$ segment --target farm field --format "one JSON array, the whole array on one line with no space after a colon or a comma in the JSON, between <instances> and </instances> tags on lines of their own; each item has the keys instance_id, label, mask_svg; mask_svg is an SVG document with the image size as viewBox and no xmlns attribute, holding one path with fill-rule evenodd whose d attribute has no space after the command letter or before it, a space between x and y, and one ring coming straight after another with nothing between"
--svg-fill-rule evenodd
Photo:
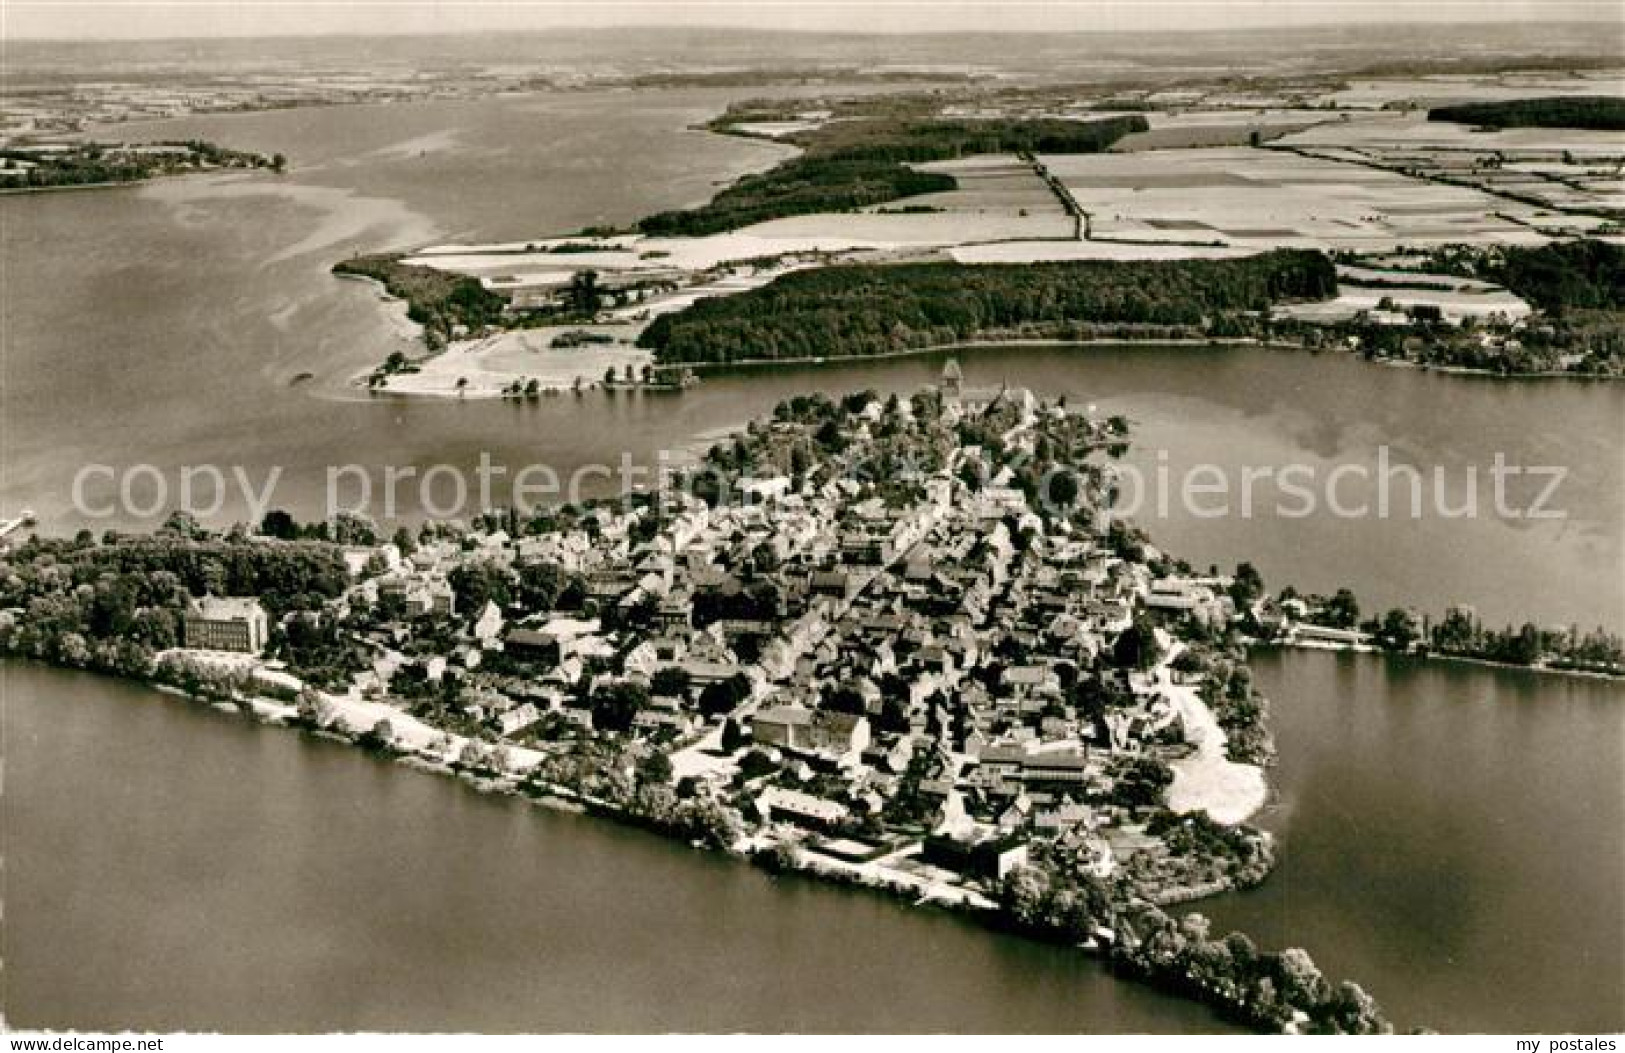
<instances>
[{"instance_id":1,"label":"farm field","mask_svg":"<svg viewBox=\"0 0 1625 1053\"><path fill-rule=\"evenodd\" d=\"M1318 322L1346 321L1361 311L1374 311L1385 298L1397 308L1437 306L1443 318L1456 324L1466 318L1484 319L1495 314L1513 322L1529 316L1532 309L1523 300L1504 290L1431 290L1408 288L1381 288L1356 286L1342 283L1337 296L1330 300L1311 303L1280 305L1274 311L1280 316Z\"/></svg>"},{"instance_id":2,"label":"farm field","mask_svg":"<svg viewBox=\"0 0 1625 1053\"><path fill-rule=\"evenodd\" d=\"M1615 132L1575 129L1526 127L1479 131L1472 126L1446 121L1429 121L1425 109L1359 115L1318 125L1279 139L1279 145L1372 148L1392 150L1455 150L1482 153L1532 154L1570 154L1577 158L1618 159L1625 155L1625 135Z\"/></svg>"},{"instance_id":3,"label":"farm field","mask_svg":"<svg viewBox=\"0 0 1625 1053\"><path fill-rule=\"evenodd\" d=\"M1074 223L1058 209L1049 214L1021 216L1002 211L975 212L949 211L936 213L890 214L871 212L824 214L785 218L745 228L744 232L764 240L797 243L816 238L826 238L850 247L895 248L908 246L924 248L1009 239L1071 238Z\"/></svg>"},{"instance_id":4,"label":"farm field","mask_svg":"<svg viewBox=\"0 0 1625 1053\"><path fill-rule=\"evenodd\" d=\"M1625 135L1616 132L1539 128L1512 128L1490 131L1450 122L1428 121L1423 110L1353 118L1282 137L1276 144L1314 157L1377 166L1414 178L1445 181L1483 189L1501 202L1501 210L1553 237L1595 233L1607 222L1608 211L1621 208L1621 177L1625 170Z\"/></svg>"},{"instance_id":5,"label":"farm field","mask_svg":"<svg viewBox=\"0 0 1625 1053\"><path fill-rule=\"evenodd\" d=\"M861 239L818 233L802 236L771 236L754 229L691 239L630 236L602 240L603 251L562 253L542 251L547 242L470 245L447 244L422 249L402 262L487 279L493 286L554 287L566 285L573 273L589 269L605 274L654 277L698 274L741 261L788 257L815 258L825 254L862 250L877 247ZM527 245L537 245L536 251L527 251Z\"/></svg>"},{"instance_id":6,"label":"farm field","mask_svg":"<svg viewBox=\"0 0 1625 1053\"><path fill-rule=\"evenodd\" d=\"M1248 146L1255 132L1265 141L1311 128L1329 120L1336 120L1336 116L1317 110L1264 108L1254 111L1227 108L1184 112L1156 112L1145 115L1151 126L1149 131L1133 133L1119 140L1110 150L1115 153L1206 147Z\"/></svg>"},{"instance_id":7,"label":"farm field","mask_svg":"<svg viewBox=\"0 0 1625 1053\"><path fill-rule=\"evenodd\" d=\"M953 177L959 185L955 190L912 197L901 203L905 206L924 206L962 213L994 213L1018 218L1024 213L1030 216L1049 214L1064 217L1064 210L1055 196L1035 173L1030 164L1010 155L990 155L957 160L927 163L913 166L923 171L943 173Z\"/></svg>"},{"instance_id":8,"label":"farm field","mask_svg":"<svg viewBox=\"0 0 1625 1053\"><path fill-rule=\"evenodd\" d=\"M1496 213L1514 214L1518 207L1475 189L1432 183L1368 167L1271 150L1218 148L1045 158L1046 163L1092 216L1095 236L1164 242L1217 243L1262 249L1278 246L1374 251L1403 244L1538 242L1539 234Z\"/></svg>"},{"instance_id":9,"label":"farm field","mask_svg":"<svg viewBox=\"0 0 1625 1053\"><path fill-rule=\"evenodd\" d=\"M1611 94L1625 93L1625 80L1615 73L1504 73L1496 75L1461 74L1389 79L1355 79L1345 88L1325 94L1321 100L1341 107L1380 109L1391 104L1400 103L1421 108L1467 102L1493 101L1544 96Z\"/></svg>"},{"instance_id":10,"label":"farm field","mask_svg":"<svg viewBox=\"0 0 1625 1053\"><path fill-rule=\"evenodd\" d=\"M1365 267L1342 263L1339 295L1325 301L1281 306L1282 316L1325 324L1367 318L1404 325L1412 308L1434 308L1445 321L1517 322L1532 316L1531 304L1490 283L1385 270L1382 254L1447 245L1540 245L1554 238L1585 236L1618 241L1625 196L1625 135L1538 127L1489 131L1427 118L1427 107L1462 101L1608 92L1625 86L1617 75L1417 77L1355 83L1335 90L1318 83L1289 83L1276 90L1138 90L1105 97L1045 101L1042 108L946 107L942 115L963 119L1027 116L1098 121L1115 107L1146 117L1150 129L1123 137L1105 153L1045 154L1035 164L1011 153L912 164L919 171L950 175L956 188L847 211L791 215L705 236L573 235L522 242L438 245L421 249L404 261L476 278L522 312L568 302L567 285L589 270L605 300L601 317L627 342L656 320L705 299L750 291L793 271L835 264L946 261L968 264L1221 259L1292 247L1356 253ZM501 396L516 382L555 391L596 385L606 368L642 367L649 359L625 343L551 349L545 329L454 339L442 355L382 380L385 391L468 398ZM812 109L731 126L734 131L764 137L793 136L828 120L830 110ZM1086 239L1062 198L1067 194L1088 217Z\"/></svg>"},{"instance_id":11,"label":"farm field","mask_svg":"<svg viewBox=\"0 0 1625 1053\"><path fill-rule=\"evenodd\" d=\"M1086 241L1070 240L1008 241L955 246L948 248L946 254L959 263L1025 263L1085 260L1139 260L1205 258L1223 258L1251 254L1252 248L1193 246L1169 243L1116 242L1095 239Z\"/></svg>"},{"instance_id":12,"label":"farm field","mask_svg":"<svg viewBox=\"0 0 1625 1053\"><path fill-rule=\"evenodd\" d=\"M1454 275L1419 272L1402 269L1410 261L1406 256L1368 258L1369 266L1339 264L1337 271L1340 278L1349 281L1375 284L1388 283L1401 283L1442 286L1465 292L1483 292L1496 290L1500 287L1490 282ZM1401 269L1383 269L1388 267L1396 267Z\"/></svg>"}]
</instances>

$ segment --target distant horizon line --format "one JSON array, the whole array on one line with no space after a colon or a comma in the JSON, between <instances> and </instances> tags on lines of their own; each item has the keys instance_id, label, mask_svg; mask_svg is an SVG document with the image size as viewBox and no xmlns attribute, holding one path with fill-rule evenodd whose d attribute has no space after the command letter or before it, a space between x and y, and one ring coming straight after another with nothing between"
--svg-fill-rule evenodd
<instances>
[{"instance_id":1,"label":"distant horizon line","mask_svg":"<svg viewBox=\"0 0 1625 1053\"><path fill-rule=\"evenodd\" d=\"M714 35L723 34L863 38L1035 37L1142 36L1210 36L1392 30L1393 23L1373 21L1219 28L1114 28L1066 29L842 30L792 27L710 26L687 26L668 23L631 24L616 26L560 26L510 29L490 28L361 32L259 33L227 33L204 36L37 36L8 36L0 44L120 44L209 43L257 40L333 40L402 39L448 37L569 35L574 34L606 35L633 32L665 32ZM1523 26L1549 28L1607 26L1625 33L1625 18L1591 19L1488 18L1454 19L1447 17L1404 20L1405 27L1447 26L1492 28ZM1625 54L1621 55L1621 66L1625 68Z\"/></svg>"}]
</instances>

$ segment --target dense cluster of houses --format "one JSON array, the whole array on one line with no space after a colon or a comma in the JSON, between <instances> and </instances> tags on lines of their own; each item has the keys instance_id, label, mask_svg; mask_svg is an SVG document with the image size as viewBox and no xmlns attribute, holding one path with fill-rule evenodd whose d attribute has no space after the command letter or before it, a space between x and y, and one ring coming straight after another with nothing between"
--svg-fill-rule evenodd
<instances>
[{"instance_id":1,"label":"dense cluster of houses","mask_svg":"<svg viewBox=\"0 0 1625 1053\"><path fill-rule=\"evenodd\" d=\"M389 612L367 637L377 657L352 691L420 714L452 697L463 725L492 740L543 751L610 730L668 754L685 793L715 795L762 825L840 858L888 855L908 842L914 867L949 878L998 879L1024 860L1031 839L1043 838L1102 875L1147 843L1118 787L1125 761L1186 752L1182 721L1153 665L1120 666L1112 658L1117 638L1132 626L1229 616L1221 580L1155 579L1146 564L1117 555L1090 517L1040 517L1004 472L972 487L955 472L976 450L961 445L902 502L881 500L859 483L840 477L743 476L735 488L748 499L714 505L673 493L653 531L650 508L594 508L571 528L517 538L501 531L422 541L408 556L387 545L366 553L360 578L340 606ZM965 391L952 367L940 389L940 428L997 406L1011 425L1002 438L1015 451L1065 412L1018 391ZM542 563L578 585L566 609L530 609L513 597L460 610L454 577L462 567L513 577ZM846 422L853 451L872 445L880 414L910 412L875 402ZM600 700L619 691L637 705L628 722L605 728Z\"/></svg>"}]
</instances>

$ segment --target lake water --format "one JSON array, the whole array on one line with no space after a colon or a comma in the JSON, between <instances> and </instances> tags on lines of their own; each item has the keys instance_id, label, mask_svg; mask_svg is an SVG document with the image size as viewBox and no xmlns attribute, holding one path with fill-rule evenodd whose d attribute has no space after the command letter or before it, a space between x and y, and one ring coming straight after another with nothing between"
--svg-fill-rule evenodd
<instances>
[{"instance_id":1,"label":"lake water","mask_svg":"<svg viewBox=\"0 0 1625 1053\"><path fill-rule=\"evenodd\" d=\"M747 866L608 823L478 794L457 782L387 764L347 747L261 726L134 685L12 662L0 666L6 750L6 1018L16 1026L253 1030L1188 1031L1221 1027L1205 1010L1108 977L1082 955L992 934L961 919L807 881L775 881ZM1282 837L1283 864L1260 890L1199 904L1222 925L1250 932L1265 946L1305 945L1330 977L1355 976L1400 1023L1457 1031L1620 1031L1625 919L1625 687L1478 667L1392 663L1381 658L1292 653L1260 656L1258 679L1273 699L1282 752L1278 801L1265 821Z\"/></svg>"},{"instance_id":2,"label":"lake water","mask_svg":"<svg viewBox=\"0 0 1625 1053\"><path fill-rule=\"evenodd\" d=\"M737 372L677 398L593 394L524 405L359 398L349 380L413 338L370 285L334 280L328 266L351 252L453 239L525 238L617 221L707 197L714 183L783 156L783 147L689 131L729 98L715 92L609 93L283 111L120 126L124 137L202 136L294 158L293 173L172 180L130 190L0 198L5 275L1 510L32 507L49 529L155 525L177 500L183 466L216 465L229 479L217 522L248 515L231 471L301 516L322 514L330 467L353 463L368 469L380 518L383 467L455 466L468 480L482 453L508 468L543 462L566 478L583 464L653 463L660 452L745 421L799 390L912 389L937 377L942 357ZM1320 590L1354 584L1370 605L1473 603L1488 620L1625 625L1625 385L1558 381L1516 384L1371 366L1348 357L1248 349L1010 349L965 354L968 382L1024 384L1138 420L1133 463L1151 486L1145 508L1154 514L1158 468L1178 484L1196 464L1215 464L1230 482L1229 514L1207 519L1212 498L1144 518L1160 544L1200 565L1253 559L1272 583ZM1430 476L1421 520L1410 520L1407 484L1394 486L1395 518L1340 518L1325 509L1300 519L1275 516L1281 490L1262 484L1252 515L1240 514L1241 470L1301 465L1322 482L1341 465L1375 469L1378 445ZM1494 515L1488 476L1497 453L1516 466L1561 466L1568 473L1551 501L1567 518L1536 521ZM1449 519L1434 510L1432 472L1443 477L1448 510L1462 507L1468 472L1478 472L1479 516ZM1372 485L1344 478L1333 495L1346 507L1375 504ZM399 514L417 516L424 491L413 483L397 488ZM1509 505L1524 508L1543 486L1514 482ZM75 475L92 463L112 469L88 476L76 502ZM197 503L212 504L213 485L199 483ZM127 507L146 514L83 515ZM450 490L427 495L444 506Z\"/></svg>"},{"instance_id":3,"label":"lake water","mask_svg":"<svg viewBox=\"0 0 1625 1053\"><path fill-rule=\"evenodd\" d=\"M1271 778L1280 800L1261 821L1282 838L1281 865L1259 889L1202 904L1218 925L1245 930L1267 945L1302 944L1329 975L1358 978L1399 1022L1447 1031L1619 1032L1625 1025L1625 781L1625 685L1474 665L1320 653L1276 652L1254 655L1258 684L1270 699L1281 759Z\"/></svg>"},{"instance_id":4,"label":"lake water","mask_svg":"<svg viewBox=\"0 0 1625 1053\"><path fill-rule=\"evenodd\" d=\"M989 932L963 919L805 880L775 880L748 866L605 822L477 793L458 782L368 758L352 748L258 725L134 685L10 662L0 665L7 753L5 1017L13 1026L98 1029L533 1031L1201 1031L1218 1025L1205 1009L1112 979L1083 955Z\"/></svg>"},{"instance_id":5,"label":"lake water","mask_svg":"<svg viewBox=\"0 0 1625 1053\"><path fill-rule=\"evenodd\" d=\"M130 686L11 665L6 671L7 1015L15 1023L221 1027L337 1027L1180 1030L1212 1026L1206 1012L1104 979L1087 963L863 896L783 883L637 834L493 800L321 744L177 705ZM689 92L306 110L169 122L146 130L289 154L293 174L184 179L128 190L1 199L0 508L34 507L49 530L154 525L154 518L78 514L71 483L83 464L151 465L172 490L184 465L242 466L257 487L280 468L273 505L316 515L334 461L368 467L547 463L562 472L628 455L639 463L755 416L796 391L910 390L936 378L942 357L723 373L683 396L558 398L531 405L354 399L347 379L408 341L369 286L332 280L326 268L348 252L458 238L521 238L616 221L707 197L712 182L783 156L777 147L684 131L725 104L722 92ZM1621 695L1618 687L1483 669L1290 654L1259 663L1281 734L1283 868L1261 892L1216 902L1214 912L1273 943L1302 942L1336 974L1357 976L1405 1022L1466 1029L1618 1027L1619 954ZM1369 605L1473 603L1487 619L1625 625L1625 384L1505 383L1376 367L1348 358L1262 350L1017 348L965 352L969 383L1012 382L1138 421L1130 463L1149 477L1212 461L1233 477L1246 466L1370 464L1383 443L1395 462L1442 468L1455 504L1469 466L1486 474L1497 451L1514 464L1565 466L1561 521L1199 516L1180 508L1146 519L1160 545L1201 565L1253 559L1273 585L1354 586ZM91 506L118 495L101 479L83 494ZM139 502L152 497L151 475L130 491Z\"/></svg>"}]
</instances>

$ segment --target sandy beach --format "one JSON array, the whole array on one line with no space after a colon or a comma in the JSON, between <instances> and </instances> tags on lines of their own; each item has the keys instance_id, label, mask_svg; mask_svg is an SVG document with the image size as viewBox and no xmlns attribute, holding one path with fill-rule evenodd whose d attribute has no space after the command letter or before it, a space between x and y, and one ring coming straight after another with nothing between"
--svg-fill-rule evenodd
<instances>
[{"instance_id":1,"label":"sandy beach","mask_svg":"<svg viewBox=\"0 0 1625 1053\"><path fill-rule=\"evenodd\" d=\"M1212 712L1192 687L1174 682L1166 663L1158 669L1158 686L1170 699L1183 719L1188 740L1196 747L1190 756L1172 763L1174 778L1167 792L1168 808L1179 813L1206 811L1214 821L1227 825L1239 824L1260 810L1267 801L1268 789L1262 767L1230 761L1225 754L1227 738Z\"/></svg>"}]
</instances>

